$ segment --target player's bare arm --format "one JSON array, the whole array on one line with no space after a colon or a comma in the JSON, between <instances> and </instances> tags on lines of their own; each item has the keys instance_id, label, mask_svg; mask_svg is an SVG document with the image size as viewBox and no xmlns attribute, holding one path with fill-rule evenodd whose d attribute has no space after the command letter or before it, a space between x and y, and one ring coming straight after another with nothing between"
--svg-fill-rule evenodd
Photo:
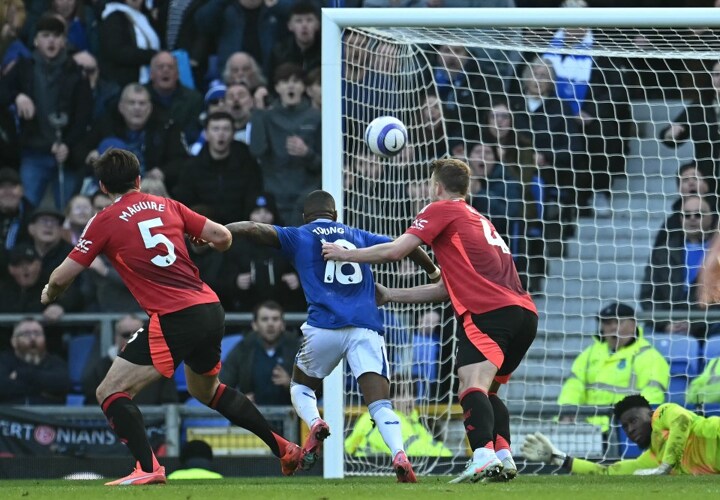
<instances>
[{"instance_id":1,"label":"player's bare arm","mask_svg":"<svg viewBox=\"0 0 720 500\"><path fill-rule=\"evenodd\" d=\"M47 305L53 302L66 291L80 273L86 268L84 266L69 258L66 258L52 273L41 294L41 304Z\"/></svg>"},{"instance_id":2,"label":"player's bare arm","mask_svg":"<svg viewBox=\"0 0 720 500\"><path fill-rule=\"evenodd\" d=\"M416 236L409 234L403 234L394 241L360 249L346 249L334 243L324 243L322 249L323 257L327 260L375 264L401 260L422 244L422 240Z\"/></svg>"},{"instance_id":3,"label":"player's bare arm","mask_svg":"<svg viewBox=\"0 0 720 500\"><path fill-rule=\"evenodd\" d=\"M228 229L222 225L208 219L205 224L201 233L200 238L211 245L210 246L216 250L223 252L229 249L232 243L232 235Z\"/></svg>"},{"instance_id":4,"label":"player's bare arm","mask_svg":"<svg viewBox=\"0 0 720 500\"><path fill-rule=\"evenodd\" d=\"M376 302L378 306L392 302L410 304L444 302L449 300L449 295L442 279L436 283L410 288L388 288L380 284L376 284Z\"/></svg>"},{"instance_id":5,"label":"player's bare arm","mask_svg":"<svg viewBox=\"0 0 720 500\"><path fill-rule=\"evenodd\" d=\"M419 266L428 274L431 281L436 282L440 280L441 273L429 256L420 246L411 251L408 256L413 262Z\"/></svg>"},{"instance_id":6,"label":"player's bare arm","mask_svg":"<svg viewBox=\"0 0 720 500\"><path fill-rule=\"evenodd\" d=\"M230 223L225 226L233 236L240 236L245 237L257 243L276 248L280 248L280 241L276 230L272 225L248 221L242 221L240 222Z\"/></svg>"}]
</instances>

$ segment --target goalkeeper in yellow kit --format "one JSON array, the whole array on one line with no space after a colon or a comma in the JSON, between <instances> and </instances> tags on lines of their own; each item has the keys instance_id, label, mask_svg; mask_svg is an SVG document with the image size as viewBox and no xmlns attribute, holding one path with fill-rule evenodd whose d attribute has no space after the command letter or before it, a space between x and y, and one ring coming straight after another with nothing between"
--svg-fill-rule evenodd
<instances>
[{"instance_id":1,"label":"goalkeeper in yellow kit","mask_svg":"<svg viewBox=\"0 0 720 500\"><path fill-rule=\"evenodd\" d=\"M653 411L646 399L638 394L624 398L614 406L615 419L619 421L629 438L645 451L636 459L622 460L608 467L585 460L573 458L554 447L547 437L540 433L527 436L521 452L527 460L544 462L560 465L574 474L638 475L692 474L720 474L720 417L704 418L674 403L665 403Z\"/></svg>"}]
</instances>

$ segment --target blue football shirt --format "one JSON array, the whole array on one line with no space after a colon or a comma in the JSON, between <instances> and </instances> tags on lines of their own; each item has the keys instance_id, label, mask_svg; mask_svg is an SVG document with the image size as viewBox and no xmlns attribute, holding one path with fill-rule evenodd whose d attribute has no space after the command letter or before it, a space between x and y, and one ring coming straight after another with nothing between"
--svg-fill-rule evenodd
<instances>
[{"instance_id":1,"label":"blue football shirt","mask_svg":"<svg viewBox=\"0 0 720 500\"><path fill-rule=\"evenodd\" d=\"M319 328L334 329L353 326L369 329L383 333L383 325L380 312L375 302L374 279L369 264L347 263L325 261L322 256L322 242L336 243L346 248L364 248L391 241L388 237L377 235L326 219L318 219L300 227L286 227L274 226L279 237L282 251L293 264L299 276L308 304L308 324Z\"/></svg>"}]
</instances>

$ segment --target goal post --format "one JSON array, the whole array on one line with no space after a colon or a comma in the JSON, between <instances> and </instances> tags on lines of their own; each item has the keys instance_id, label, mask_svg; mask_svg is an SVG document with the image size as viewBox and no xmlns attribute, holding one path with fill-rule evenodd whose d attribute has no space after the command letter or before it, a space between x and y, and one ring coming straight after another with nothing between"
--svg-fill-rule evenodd
<instances>
[{"instance_id":1,"label":"goal post","mask_svg":"<svg viewBox=\"0 0 720 500\"><path fill-rule=\"evenodd\" d=\"M660 84L643 87L658 71L651 63L646 70L620 65L614 61L646 60L655 62L676 61L688 75L698 94L706 89L709 68L692 66L688 61L720 60L720 36L712 31L692 42L674 45L663 37L680 29L720 27L720 9L706 8L520 8L510 9L351 8L322 10L322 144L323 188L335 197L339 221L394 238L401 234L418 208L430 200L422 188L428 162L435 154L482 154L481 130L497 96L473 97L475 104L449 113L443 106L435 130L426 122L435 120L432 101L444 90L459 100L458 83L437 81L431 61L440 57L438 46L463 46L478 69L466 78L489 85L482 65L496 66L500 92L509 103L523 94L518 88L517 62L508 53L531 54L542 59L548 53L605 57L613 63L606 71L619 74L603 104L618 106L617 94L632 94L627 104L631 112L606 119L613 126L566 131L566 138L582 137L582 147L574 152L572 167L580 172L590 139L622 139L620 149L604 155L627 158L627 173L613 178L610 217L580 215L575 198L557 200L560 209L571 207L574 215L561 223L573 227L574 234L550 233L545 228L531 237L528 226L554 207L542 200L532 210L511 214L507 203L507 234L522 226L521 235L507 236L514 254L533 237L544 242L545 271L533 271L544 280L544 289L536 300L541 317L538 337L531 353L518 371L516 386L502 389L513 418L513 439L521 443L518 431L542 430L566 450L579 456L616 459L628 451L614 434L609 438L580 416L565 428L552 418L563 381L570 375L571 362L594 341L598 329L596 318L601 306L613 301L629 303L638 311L638 319L669 317L682 322L681 314L654 308L656 298L642 298L642 287L649 285L645 273L658 229L675 207L677 168L686 161L707 161L685 144L671 149L657 135L683 110L687 100L683 83L668 89ZM447 307L386 307L388 349L397 378L392 381L410 388L412 403L426 428L453 451L452 457L428 457L417 462L419 473L447 473L467 459L463 433L458 427L458 406L453 404L453 316ZM389 471L389 459L345 452L344 443L363 403L341 366L323 382L323 412L332 432L324 447L324 478ZM364 126L381 114L395 115L407 125L410 145L400 156L384 160L371 155L363 143ZM654 346L670 359L672 376L690 381L703 368L703 341L672 348L659 341ZM538 173L541 169L536 142L517 153L518 183L524 185L520 203L528 205L528 197L548 185L540 174L530 177L518 156L532 157ZM555 31L562 28L585 28L596 30L595 45L575 50L549 46ZM424 284L425 277L399 265L385 265L374 268L379 281L392 287ZM440 358L437 367L418 367L417 355L435 348ZM560 147L555 143L545 154L573 153L573 144ZM592 181L583 187L591 200L599 196ZM671 383L665 392L672 401L680 389ZM690 360L680 372L680 353ZM654 303L652 312L641 306L644 300ZM641 44L635 38L640 32L648 35ZM691 310L685 318L697 319L698 313ZM423 323L438 315L430 329ZM596 415L607 414L607 408L596 408ZM556 242L562 250L557 255L551 248ZM488 195L490 205L502 197ZM478 145L479 153L467 149ZM351 52L352 64L344 59Z\"/></svg>"}]
</instances>

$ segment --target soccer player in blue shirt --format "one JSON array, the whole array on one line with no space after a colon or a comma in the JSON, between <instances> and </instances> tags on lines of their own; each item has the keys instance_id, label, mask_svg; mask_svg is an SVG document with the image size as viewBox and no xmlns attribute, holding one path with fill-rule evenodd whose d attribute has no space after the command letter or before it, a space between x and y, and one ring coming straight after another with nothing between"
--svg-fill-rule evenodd
<instances>
[{"instance_id":1,"label":"soccer player in blue shirt","mask_svg":"<svg viewBox=\"0 0 720 500\"><path fill-rule=\"evenodd\" d=\"M377 235L336 222L337 214L333 197L325 191L317 190L307 195L303 207L304 225L300 227L282 227L246 221L233 223L226 226L234 236L244 236L256 242L280 248L292 262L299 276L308 304L308 318L301 328L304 338L294 366L290 392L294 409L312 430L303 448L302 468L309 469L317 460L322 441L330 434L329 426L320 418L315 393L321 386L322 380L345 358L357 380L370 413L393 456L393 467L399 482L416 482L416 477L404 451L399 419L393 410L389 397L389 370L384 339L382 318L375 301L375 284L370 266L366 264L335 262L325 262L320 251L324 242L332 242L347 248L363 248L390 241L387 237ZM435 279L439 278L440 272L426 254L419 248L410 257Z\"/></svg>"}]
</instances>

